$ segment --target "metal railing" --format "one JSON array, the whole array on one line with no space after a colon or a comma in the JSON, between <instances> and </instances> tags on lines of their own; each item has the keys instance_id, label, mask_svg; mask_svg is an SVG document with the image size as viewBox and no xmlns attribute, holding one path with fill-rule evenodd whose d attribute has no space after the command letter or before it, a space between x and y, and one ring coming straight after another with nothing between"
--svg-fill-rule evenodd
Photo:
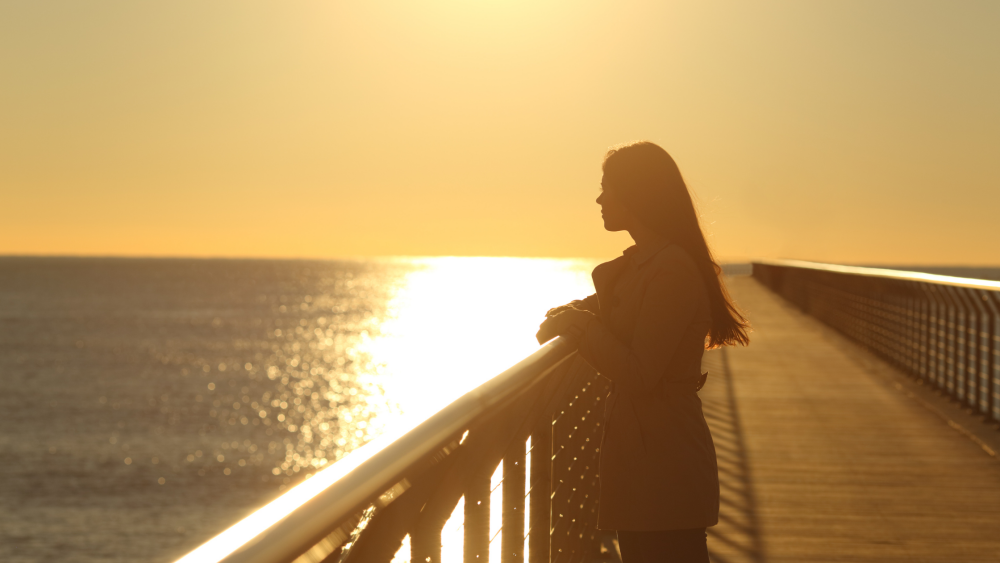
<instances>
[{"instance_id":1,"label":"metal railing","mask_svg":"<svg viewBox=\"0 0 1000 563\"><path fill-rule=\"evenodd\" d=\"M852 267L790 260L757 261L753 265L753 276L777 293L887 360L902 370L940 389L951 397L991 420L1000 420L1000 282L873 268Z\"/></svg>"},{"instance_id":2,"label":"metal railing","mask_svg":"<svg viewBox=\"0 0 1000 563\"><path fill-rule=\"evenodd\" d=\"M501 542L501 563L529 562L577 562L597 551L596 529L597 467L603 409L609 386L575 354L575 344L559 337L525 359L407 430L381 437L342 458L179 560L184 563L203 562L250 563L320 563L389 562L409 535L411 561L436 563L442 560L442 528L464 496L464 562L487 563L492 540ZM490 538L491 475L503 463L502 532ZM525 495L526 479L530 479L530 493ZM526 517L531 530L524 535ZM530 476L525 470L530 455ZM532 449L525 451L529 436Z\"/></svg>"}]
</instances>

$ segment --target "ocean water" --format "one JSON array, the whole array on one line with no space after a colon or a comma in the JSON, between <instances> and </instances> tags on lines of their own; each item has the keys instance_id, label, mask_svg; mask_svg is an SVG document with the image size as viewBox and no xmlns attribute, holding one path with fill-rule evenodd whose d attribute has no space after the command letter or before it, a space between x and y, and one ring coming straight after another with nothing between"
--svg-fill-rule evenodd
<instances>
[{"instance_id":1,"label":"ocean water","mask_svg":"<svg viewBox=\"0 0 1000 563\"><path fill-rule=\"evenodd\" d=\"M256 509L319 468L337 459L403 418L436 409L537 349L534 333L546 309L593 292L589 274L596 261L501 258L455 258L322 261L50 258L0 258L0 561L173 561Z\"/></svg>"}]
</instances>

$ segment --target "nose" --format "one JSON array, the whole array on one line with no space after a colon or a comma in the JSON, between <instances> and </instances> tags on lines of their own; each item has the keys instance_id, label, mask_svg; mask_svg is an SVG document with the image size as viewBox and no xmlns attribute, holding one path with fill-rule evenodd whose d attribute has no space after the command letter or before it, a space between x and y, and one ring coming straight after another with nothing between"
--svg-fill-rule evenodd
<instances>
[{"instance_id":1,"label":"nose","mask_svg":"<svg viewBox=\"0 0 1000 563\"><path fill-rule=\"evenodd\" d=\"M603 205L602 201L604 194L602 191L597 198L595 200L597 204L602 205Z\"/></svg>"}]
</instances>

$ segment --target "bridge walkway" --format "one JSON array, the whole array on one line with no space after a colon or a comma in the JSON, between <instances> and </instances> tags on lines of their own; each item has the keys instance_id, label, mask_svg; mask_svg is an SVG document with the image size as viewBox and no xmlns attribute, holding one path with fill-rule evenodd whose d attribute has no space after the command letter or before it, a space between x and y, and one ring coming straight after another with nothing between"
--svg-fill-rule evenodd
<instances>
[{"instance_id":1,"label":"bridge walkway","mask_svg":"<svg viewBox=\"0 0 1000 563\"><path fill-rule=\"evenodd\" d=\"M712 372L702 395L719 456L722 487L722 523L709 531L713 563L762 562L1000 562L1000 462L989 446L970 435L995 436L998 432L970 415L964 420L958 407L943 406L916 383L747 276L731 280L733 297L748 311L754 326L750 348L709 352L704 365Z\"/></svg>"}]
</instances>

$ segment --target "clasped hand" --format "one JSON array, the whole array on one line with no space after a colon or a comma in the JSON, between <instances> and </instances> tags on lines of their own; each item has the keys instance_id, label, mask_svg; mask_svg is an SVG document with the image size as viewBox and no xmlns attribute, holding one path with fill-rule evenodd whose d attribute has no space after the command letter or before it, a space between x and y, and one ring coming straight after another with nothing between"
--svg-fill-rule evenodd
<instances>
[{"instance_id":1,"label":"clasped hand","mask_svg":"<svg viewBox=\"0 0 1000 563\"><path fill-rule=\"evenodd\" d=\"M557 336L565 334L571 327L576 326L584 327L589 320L594 319L594 315L588 311L577 309L571 305L565 305L548 310L546 314L546 319L541 324L539 330L536 334L537 341L541 344Z\"/></svg>"}]
</instances>

